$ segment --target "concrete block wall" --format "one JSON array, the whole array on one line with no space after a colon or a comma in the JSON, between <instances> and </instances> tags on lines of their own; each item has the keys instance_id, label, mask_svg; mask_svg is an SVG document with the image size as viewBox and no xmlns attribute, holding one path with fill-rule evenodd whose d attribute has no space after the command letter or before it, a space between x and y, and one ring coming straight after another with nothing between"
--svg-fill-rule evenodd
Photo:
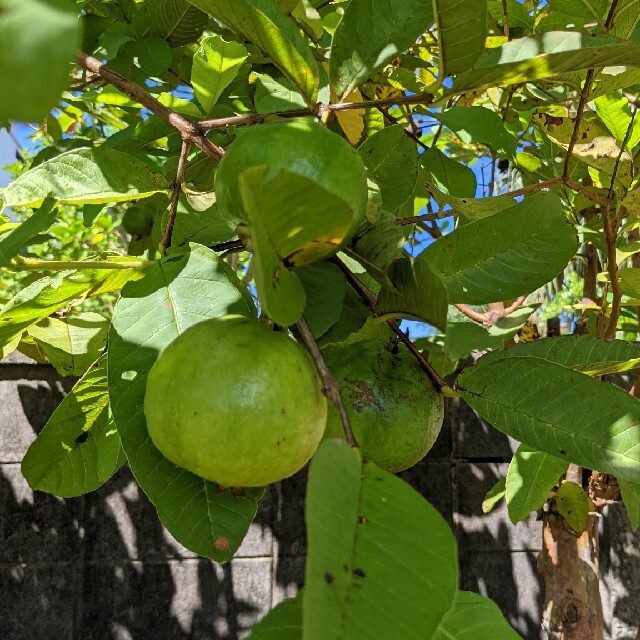
<instances>
[{"instance_id":1,"label":"concrete block wall","mask_svg":"<svg viewBox=\"0 0 640 640\"><path fill-rule=\"evenodd\" d=\"M20 471L20 462L27 448L72 383L59 378L51 368L12 358L0 364L0 640L236 640L246 637L248 631L275 603L295 593L303 582L305 545L303 510L305 472L268 489L255 522L233 561L224 567L199 558L179 545L160 524L152 507L125 469L98 491L79 499L64 500L30 490ZM459 546L461 587L491 596L526 640L538 640L541 590L536 571L536 556L540 546L540 524L533 518L514 527L509 522L503 505L489 515L482 515L481 502L487 490L505 473L515 444L488 426L463 404L449 403L444 431L425 461L401 475L439 509L454 530ZM640 617L640 536L631 534L624 510L614 507L603 520L602 588L609 638L634 640Z\"/></svg>"}]
</instances>

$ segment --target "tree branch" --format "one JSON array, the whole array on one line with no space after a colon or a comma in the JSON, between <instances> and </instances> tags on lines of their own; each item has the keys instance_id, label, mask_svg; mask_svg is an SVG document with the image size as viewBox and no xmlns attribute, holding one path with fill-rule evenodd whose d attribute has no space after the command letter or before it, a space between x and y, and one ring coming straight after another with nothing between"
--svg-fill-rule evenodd
<instances>
[{"instance_id":1,"label":"tree branch","mask_svg":"<svg viewBox=\"0 0 640 640\"><path fill-rule=\"evenodd\" d=\"M394 320L388 320L387 324L408 349L429 377L436 388L439 392L443 392L443 390L452 391L445 381L437 372L423 355L419 351ZM344 274L348 282L360 297L365 304L373 311L375 311L376 297L348 268L339 258L335 257L331 261L339 267Z\"/></svg>"},{"instance_id":2,"label":"tree branch","mask_svg":"<svg viewBox=\"0 0 640 640\"><path fill-rule=\"evenodd\" d=\"M165 254L167 249L171 246L171 242L174 225L177 212L177 207L179 202L179 198L184 180L187 159L191 146L191 142L187 139L183 139L175 179L172 186L172 198L169 210L165 231L159 249L161 254Z\"/></svg>"},{"instance_id":3,"label":"tree branch","mask_svg":"<svg viewBox=\"0 0 640 640\"><path fill-rule=\"evenodd\" d=\"M111 69L98 59L83 52L78 52L76 58L77 64L83 68L97 75L138 103L153 113L165 122L179 131L183 138L199 147L204 153L218 161L222 158L224 150L205 137L204 131L199 125L188 120L160 103L143 88Z\"/></svg>"},{"instance_id":4,"label":"tree branch","mask_svg":"<svg viewBox=\"0 0 640 640\"><path fill-rule=\"evenodd\" d=\"M570 165L574 148L577 142L582 118L590 93L595 73L593 69L589 69L586 76L578 107L573 130L569 145L566 152L563 175L565 182L569 180Z\"/></svg>"},{"instance_id":5,"label":"tree branch","mask_svg":"<svg viewBox=\"0 0 640 640\"><path fill-rule=\"evenodd\" d=\"M342 400L340 385L332 373L326 362L322 353L304 316L298 321L297 326L308 349L314 361L317 370L323 382L323 393L334 405L340 416L346 440L351 447L357 447L357 445L344 404Z\"/></svg>"},{"instance_id":6,"label":"tree branch","mask_svg":"<svg viewBox=\"0 0 640 640\"><path fill-rule=\"evenodd\" d=\"M510 34L508 14L508 9L507 0L502 0L503 25L504 36L509 40L510 38Z\"/></svg>"}]
</instances>

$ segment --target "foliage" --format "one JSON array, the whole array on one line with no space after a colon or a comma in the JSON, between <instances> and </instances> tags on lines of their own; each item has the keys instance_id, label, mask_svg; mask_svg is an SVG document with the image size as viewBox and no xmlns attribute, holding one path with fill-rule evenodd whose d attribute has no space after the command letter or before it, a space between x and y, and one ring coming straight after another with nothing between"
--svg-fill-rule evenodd
<instances>
[{"instance_id":1,"label":"foliage","mask_svg":"<svg viewBox=\"0 0 640 640\"><path fill-rule=\"evenodd\" d=\"M0 0L1 74L0 123L29 122L34 132L1 196L4 208L0 224L0 347L4 356L17 349L80 379L28 451L22 469L32 488L72 497L96 489L126 462L174 537L194 552L224 563L233 556L256 513L262 487L222 487L168 461L149 438L144 411L147 374L162 352L190 326L231 313L257 317L308 348L349 443L356 444L336 380L324 358L365 339L416 359L414 376L428 376L428 388L467 403L494 426L522 442L506 475L484 500L487 512L504 497L514 523L541 508L552 509L580 533L598 497L563 477L575 465L616 476L634 528L640 522L640 400L600 377L638 369L640 275L637 93L640 81L640 2L456 0L349 0ZM328 439L311 461L307 501L309 549L304 593L275 609L253 632L254 638L468 638L474 628L503 639L516 637L491 601L457 590L456 547L450 530L424 498L348 445ZM560 317L573 321L577 336L540 337L532 321ZM407 318L427 325L428 338L414 344L397 324ZM369 402L381 403L373 389L363 386ZM467 356L489 351L473 365Z\"/></svg>"}]
</instances>

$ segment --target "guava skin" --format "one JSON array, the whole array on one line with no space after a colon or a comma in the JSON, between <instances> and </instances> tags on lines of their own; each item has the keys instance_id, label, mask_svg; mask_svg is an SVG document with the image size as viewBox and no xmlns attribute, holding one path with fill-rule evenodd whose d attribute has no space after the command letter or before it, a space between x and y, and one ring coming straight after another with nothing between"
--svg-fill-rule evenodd
<instances>
[{"instance_id":1,"label":"guava skin","mask_svg":"<svg viewBox=\"0 0 640 640\"><path fill-rule=\"evenodd\" d=\"M394 349L377 340L363 340L344 346L330 345L323 350L328 365L341 386L342 396L354 435L364 459L374 462L387 471L397 473L413 466L422 459L433 446L440 432L444 417L444 399L409 352L401 348ZM344 437L341 421L334 407L330 405L325 437Z\"/></svg>"},{"instance_id":2,"label":"guava skin","mask_svg":"<svg viewBox=\"0 0 640 640\"><path fill-rule=\"evenodd\" d=\"M301 469L314 453L323 436L327 413L327 402L314 366L306 352L285 334L274 332L256 321L240 316L227 316L202 322L188 329L166 348L151 369L147 382L144 406L149 434L154 444L169 460L203 478L226 486L243 487L262 486L286 478Z\"/></svg>"},{"instance_id":3,"label":"guava skin","mask_svg":"<svg viewBox=\"0 0 640 640\"><path fill-rule=\"evenodd\" d=\"M267 166L270 174L275 176L283 170L309 178L328 191L348 203L354 212L348 240L364 220L368 195L366 172L362 160L356 151L346 140L311 119L294 119L283 123L250 127L240 130L238 137L229 147L218 167L215 178L217 204L222 215L233 229L246 222L239 185L238 176L244 170L252 167Z\"/></svg>"}]
</instances>

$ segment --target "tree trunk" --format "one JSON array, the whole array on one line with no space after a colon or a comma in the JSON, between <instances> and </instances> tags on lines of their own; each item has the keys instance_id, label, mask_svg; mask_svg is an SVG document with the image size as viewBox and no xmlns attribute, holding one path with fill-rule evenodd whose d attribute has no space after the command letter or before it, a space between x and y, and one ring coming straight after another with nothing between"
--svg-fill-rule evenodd
<instances>
[{"instance_id":1,"label":"tree trunk","mask_svg":"<svg viewBox=\"0 0 640 640\"><path fill-rule=\"evenodd\" d=\"M599 588L599 555L598 516L594 514L590 515L584 531L578 535L570 528L559 514L551 510L543 516L543 548L538 559L538 569L544 580L545 592L543 615L543 628L548 634L550 640L603 640L603 619L601 599Z\"/></svg>"}]
</instances>

